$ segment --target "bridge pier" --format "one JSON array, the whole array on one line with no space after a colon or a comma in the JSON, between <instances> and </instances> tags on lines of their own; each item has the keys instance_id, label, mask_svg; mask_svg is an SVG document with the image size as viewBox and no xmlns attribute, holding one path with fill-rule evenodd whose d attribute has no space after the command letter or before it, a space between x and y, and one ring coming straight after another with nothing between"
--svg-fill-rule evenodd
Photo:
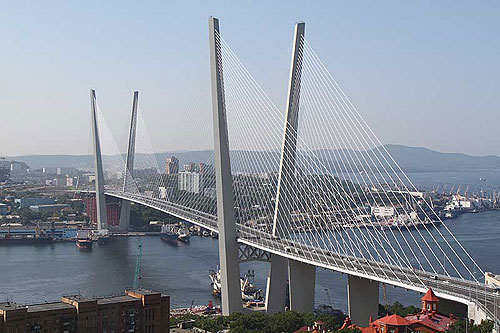
<instances>
[{"instance_id":1,"label":"bridge pier","mask_svg":"<svg viewBox=\"0 0 500 333\"><path fill-rule=\"evenodd\" d=\"M452 314L457 317L464 318L468 317L468 305L458 302L441 298L440 297L439 306L439 312L445 315L448 315Z\"/></svg>"},{"instance_id":2,"label":"bridge pier","mask_svg":"<svg viewBox=\"0 0 500 333\"><path fill-rule=\"evenodd\" d=\"M271 257L269 272L267 280L266 298L265 299L267 313L271 314L284 311L285 309L287 279L288 259L274 254L272 254Z\"/></svg>"},{"instance_id":3,"label":"bridge pier","mask_svg":"<svg viewBox=\"0 0 500 333\"><path fill-rule=\"evenodd\" d=\"M351 275L348 275L348 283L347 287L348 295L348 312L352 322L357 325L364 327L369 325L370 316L375 320L378 316L379 294L379 282L373 281L355 276Z\"/></svg>"},{"instance_id":4,"label":"bridge pier","mask_svg":"<svg viewBox=\"0 0 500 333\"><path fill-rule=\"evenodd\" d=\"M314 308L315 281L316 273L316 266L294 260L289 260L289 283L290 305L291 310L299 312L312 312Z\"/></svg>"},{"instance_id":5,"label":"bridge pier","mask_svg":"<svg viewBox=\"0 0 500 333\"><path fill-rule=\"evenodd\" d=\"M133 170L135 150L136 127L137 119L137 112L138 96L139 92L135 90L133 97L132 109L129 132L127 153L124 173L123 180L123 192L130 191L130 187L133 174ZM119 228L120 231L127 231L129 227L130 221L130 201L126 200L122 200L121 205Z\"/></svg>"},{"instance_id":6,"label":"bridge pier","mask_svg":"<svg viewBox=\"0 0 500 333\"><path fill-rule=\"evenodd\" d=\"M101 149L97 115L97 107L95 90L91 89L90 94L91 103L92 125L93 144L94 156L95 178L96 207L97 213L97 227L99 231L107 229L107 223L106 200L104 190L104 176L101 153Z\"/></svg>"},{"instance_id":7,"label":"bridge pier","mask_svg":"<svg viewBox=\"0 0 500 333\"><path fill-rule=\"evenodd\" d=\"M479 324L484 320L490 319L486 314L478 305L473 302L470 302L467 306L466 304L467 310L467 318L474 321L474 323ZM496 331L493 332L498 332L498 330Z\"/></svg>"},{"instance_id":8,"label":"bridge pier","mask_svg":"<svg viewBox=\"0 0 500 333\"><path fill-rule=\"evenodd\" d=\"M220 57L221 49L219 34L219 20L213 17L209 17L209 36L210 52L212 96L214 139L216 184L217 202L217 217L219 237L219 255L221 274L221 287L222 309L223 315L230 315L232 312L243 312L240 281L239 258L236 229L236 220L234 208L234 199L229 151L228 136L224 95L223 70Z\"/></svg>"},{"instance_id":9,"label":"bridge pier","mask_svg":"<svg viewBox=\"0 0 500 333\"><path fill-rule=\"evenodd\" d=\"M305 31L305 23L296 23L295 28L288 91L286 111L286 121L284 125L284 129L277 189L272 233L274 237L287 238L290 226L288 224L291 219L291 212L293 208L293 194L295 190L296 148L298 124L299 100L301 76L302 54L303 50L301 46ZM272 259L266 294L267 312L272 313L284 310L284 292L286 292L286 260L273 255L274 261ZM293 264L287 273L293 272L294 280L295 305L297 312L301 308L309 309L308 291L304 291L304 296L298 289L304 288L308 290L308 286L298 286L300 265ZM303 268L306 275L311 276L310 270ZM290 283L290 297L292 297L292 287ZM298 305L304 303L303 307ZM283 198L286 194L287 198Z\"/></svg>"}]
</instances>

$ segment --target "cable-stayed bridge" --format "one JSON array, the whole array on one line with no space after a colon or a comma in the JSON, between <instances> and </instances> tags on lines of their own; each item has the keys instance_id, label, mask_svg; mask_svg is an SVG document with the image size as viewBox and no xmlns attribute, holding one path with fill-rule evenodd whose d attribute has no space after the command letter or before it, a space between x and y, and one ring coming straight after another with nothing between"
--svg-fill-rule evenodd
<instances>
[{"instance_id":1,"label":"cable-stayed bridge","mask_svg":"<svg viewBox=\"0 0 500 333\"><path fill-rule=\"evenodd\" d=\"M138 92L134 93L126 152L103 164L101 148L104 121L97 105L95 92L91 91L93 141L95 161L97 220L99 230L108 228L105 207L106 196L121 199L120 231L127 230L130 219L130 202L142 204L219 233L219 250L222 290L222 307L225 314L242 310L239 276L239 260L254 259L270 261L266 301L267 311L284 311L286 289L288 284L291 310L311 311L313 307L316 266L348 274L349 313L354 323L366 325L370 317L378 317L379 282L421 292L431 287L453 313L462 311L475 320L490 318L498 325L500 297L497 291L481 282L485 273L435 212L430 202L418 191L378 139L326 68L305 37L305 23L298 23L295 28L286 107L284 114L274 105L221 36L218 19L210 18L209 25L213 129L213 148L201 163L189 164L179 171L179 160L170 159L165 171L158 161L138 109ZM210 109L205 105L200 113Z\"/></svg>"}]
</instances>

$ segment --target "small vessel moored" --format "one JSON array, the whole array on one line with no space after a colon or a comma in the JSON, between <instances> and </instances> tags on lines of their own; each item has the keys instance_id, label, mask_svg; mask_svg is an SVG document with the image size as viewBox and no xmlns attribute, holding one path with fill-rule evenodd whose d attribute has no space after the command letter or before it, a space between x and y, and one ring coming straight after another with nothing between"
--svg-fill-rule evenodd
<instances>
[{"instance_id":1,"label":"small vessel moored","mask_svg":"<svg viewBox=\"0 0 500 333\"><path fill-rule=\"evenodd\" d=\"M79 249L84 250L91 250L93 245L93 242L91 238L90 231L88 230L78 230L77 234L76 245Z\"/></svg>"},{"instance_id":2,"label":"small vessel moored","mask_svg":"<svg viewBox=\"0 0 500 333\"><path fill-rule=\"evenodd\" d=\"M180 227L177 232L178 240L184 242L189 242L191 234L188 228L184 227Z\"/></svg>"},{"instance_id":3,"label":"small vessel moored","mask_svg":"<svg viewBox=\"0 0 500 333\"><path fill-rule=\"evenodd\" d=\"M167 242L175 243L182 242L186 243L190 241L191 233L187 227L181 225L173 224L164 224L161 228L161 240Z\"/></svg>"}]
</instances>

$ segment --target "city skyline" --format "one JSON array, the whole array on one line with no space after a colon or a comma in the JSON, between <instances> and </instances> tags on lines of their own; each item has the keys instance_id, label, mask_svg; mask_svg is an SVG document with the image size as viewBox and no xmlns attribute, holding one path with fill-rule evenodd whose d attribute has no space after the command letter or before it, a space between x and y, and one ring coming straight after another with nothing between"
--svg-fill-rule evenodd
<instances>
[{"instance_id":1,"label":"city skyline","mask_svg":"<svg viewBox=\"0 0 500 333\"><path fill-rule=\"evenodd\" d=\"M75 4L60 4L47 7L17 3L5 6L1 26L6 38L5 50L0 59L4 79L0 81L3 95L0 104L7 120L0 135L0 156L14 156L30 154L89 154L89 112L88 89L96 88L101 109L111 127L112 132L119 137L126 127L133 90L140 90L139 108L150 127L151 142L155 143L155 151L196 150L210 148L199 144L201 138L211 137L210 130L190 137L194 125L178 126L193 100L205 102L206 96L193 96L192 92L209 91L206 26L206 19L211 14L224 18L225 37L241 60L279 108L284 109L289 61L290 32L295 21L307 21L310 41L329 69L383 143L425 147L445 152L457 152L475 155L500 155L495 136L498 117L494 100L499 67L495 60L498 37L492 33L497 26L494 15L498 5L492 2L477 6L465 3L432 3L406 4L388 2L381 6L366 3L358 5L322 2L305 8L260 2L234 7L222 2L187 7L182 4L172 5L152 2L140 8L129 3L99 5L85 7ZM199 115L201 124L210 124L210 111Z\"/></svg>"}]
</instances>

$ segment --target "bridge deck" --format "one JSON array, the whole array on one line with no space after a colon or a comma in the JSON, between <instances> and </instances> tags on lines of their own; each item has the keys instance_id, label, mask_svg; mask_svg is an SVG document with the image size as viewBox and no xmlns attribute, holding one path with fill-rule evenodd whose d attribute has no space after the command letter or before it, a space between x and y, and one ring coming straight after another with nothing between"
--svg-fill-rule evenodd
<instances>
[{"instance_id":1,"label":"bridge deck","mask_svg":"<svg viewBox=\"0 0 500 333\"><path fill-rule=\"evenodd\" d=\"M442 298L466 304L474 303L486 312L490 317L498 319L500 312L500 296L499 292L483 283L425 272L420 270L407 268L332 252L324 249L307 245L288 239L280 239L269 234L237 223L238 237L238 242L264 250L280 256L336 271L380 282L423 293L430 287ZM218 232L216 216L204 213L196 210L159 199L147 197L139 194L134 194L117 191L105 190L107 195L145 205L177 217L212 231Z\"/></svg>"}]
</instances>

